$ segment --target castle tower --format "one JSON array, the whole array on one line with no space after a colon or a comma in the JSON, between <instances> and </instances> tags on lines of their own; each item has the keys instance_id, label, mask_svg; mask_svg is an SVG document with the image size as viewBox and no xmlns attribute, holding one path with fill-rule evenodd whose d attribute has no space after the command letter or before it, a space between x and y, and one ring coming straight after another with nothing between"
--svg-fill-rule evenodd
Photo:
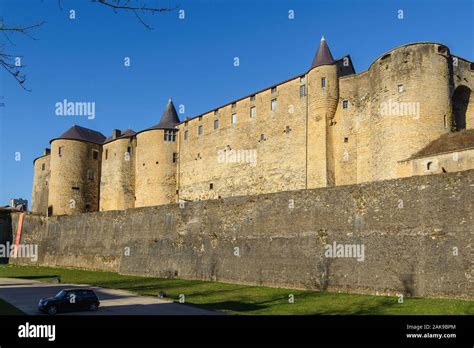
<instances>
[{"instance_id":1,"label":"castle tower","mask_svg":"<svg viewBox=\"0 0 474 348\"><path fill-rule=\"evenodd\" d=\"M39 157L35 159L33 163L34 167L34 177L32 195L32 200L31 211L35 213L39 213L45 215L47 214L48 202L49 191L50 169L50 149L48 148L44 150L44 155Z\"/></svg>"},{"instance_id":2,"label":"castle tower","mask_svg":"<svg viewBox=\"0 0 474 348\"><path fill-rule=\"evenodd\" d=\"M48 210L48 215L67 215L99 210L99 183L101 172L102 144L105 140L105 136L99 132L75 125L59 137L51 140L50 168L51 172L49 189Z\"/></svg>"},{"instance_id":3,"label":"castle tower","mask_svg":"<svg viewBox=\"0 0 474 348\"><path fill-rule=\"evenodd\" d=\"M123 210L135 207L135 155L136 145L135 132L129 128L123 133L117 129L113 131L112 136L106 139L103 146L102 159L102 164L100 188L100 211L113 210Z\"/></svg>"},{"instance_id":4,"label":"castle tower","mask_svg":"<svg viewBox=\"0 0 474 348\"><path fill-rule=\"evenodd\" d=\"M151 206L172 203L176 202L176 182L178 153L177 146L177 124L180 122L174 105L171 99L169 99L160 121L157 125L144 130L137 133L136 138L137 142L136 147L136 151L135 196L136 196L135 207Z\"/></svg>"},{"instance_id":5,"label":"castle tower","mask_svg":"<svg viewBox=\"0 0 474 348\"><path fill-rule=\"evenodd\" d=\"M322 37L317 51L308 74L308 87L307 146L307 189L334 185L334 174L333 153L331 144L332 140L330 129L337 106L339 94L337 67L324 37Z\"/></svg>"}]
</instances>

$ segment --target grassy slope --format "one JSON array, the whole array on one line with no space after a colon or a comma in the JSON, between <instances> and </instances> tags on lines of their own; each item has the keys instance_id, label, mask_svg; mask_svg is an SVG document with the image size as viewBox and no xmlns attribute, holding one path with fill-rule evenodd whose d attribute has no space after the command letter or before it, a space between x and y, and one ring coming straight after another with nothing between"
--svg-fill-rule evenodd
<instances>
[{"instance_id":1,"label":"grassy slope","mask_svg":"<svg viewBox=\"0 0 474 348\"><path fill-rule=\"evenodd\" d=\"M220 283L216 282L174 279L167 279L120 275L115 273L55 268L0 265L0 277L10 277L27 278L44 281L50 281L55 276L61 276L61 283L75 283L90 284L108 288L124 289L139 294L156 296L160 291L165 291L171 299L177 301L180 294L184 294L186 302L204 308L239 314L380 314L421 314L425 315L452 314L474 314L474 301L443 299L404 298L404 303L400 304L397 297L363 295L307 291ZM291 304L288 302L289 294L294 294L295 302Z\"/></svg>"}]
</instances>

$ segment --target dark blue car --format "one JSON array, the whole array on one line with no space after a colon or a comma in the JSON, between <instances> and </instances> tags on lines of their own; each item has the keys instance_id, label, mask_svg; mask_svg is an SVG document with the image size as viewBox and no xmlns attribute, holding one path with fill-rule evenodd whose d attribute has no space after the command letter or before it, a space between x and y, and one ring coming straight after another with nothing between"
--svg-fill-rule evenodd
<instances>
[{"instance_id":1,"label":"dark blue car","mask_svg":"<svg viewBox=\"0 0 474 348\"><path fill-rule=\"evenodd\" d=\"M100 304L98 297L92 289L63 289L53 297L43 298L39 301L38 306L39 311L53 315L59 312L63 312L82 311L87 310L92 311L96 311Z\"/></svg>"}]
</instances>

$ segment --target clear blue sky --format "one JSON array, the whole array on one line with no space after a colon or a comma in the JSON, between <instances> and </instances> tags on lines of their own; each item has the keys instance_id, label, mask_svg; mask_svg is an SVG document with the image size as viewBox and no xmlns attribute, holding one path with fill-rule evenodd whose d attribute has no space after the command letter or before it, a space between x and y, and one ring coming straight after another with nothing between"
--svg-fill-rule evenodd
<instances>
[{"instance_id":1,"label":"clear blue sky","mask_svg":"<svg viewBox=\"0 0 474 348\"><path fill-rule=\"evenodd\" d=\"M27 198L30 202L33 176L33 159L42 154L42 149L49 146L49 140L76 124L110 134L113 128L141 130L158 122L168 98L172 97L176 105L185 104L185 115L192 117L239 97L305 71L310 64L320 39L324 34L334 57L351 54L357 72L365 70L373 60L389 49L411 42L432 41L447 44L455 54L473 61L473 0L383 1L296 1L271 0L263 1L235 0L208 1L164 0L158 2L164 6L180 4L185 13L185 20L179 20L177 11L145 17L155 30L148 30L130 13L115 13L110 9L86 0L62 0L62 12L54 0L0 0L0 16L6 24L26 24L45 19L47 23L33 33L37 41L18 35L10 36L15 45L7 43L6 50L13 55L22 55L28 77L27 84L32 92L21 90L11 76L0 70L0 101L6 104L0 110L0 205L7 204L11 197ZM96 118L90 121L85 116L55 116L55 103L63 100L96 102ZM131 57L131 68L123 67L124 57ZM76 20L69 20L69 9L76 10ZM240 57L240 67L233 67L233 57ZM404 20L397 19L398 9L404 10ZM293 20L287 18L290 9L296 14ZM21 153L21 161L15 161L15 152Z\"/></svg>"}]
</instances>

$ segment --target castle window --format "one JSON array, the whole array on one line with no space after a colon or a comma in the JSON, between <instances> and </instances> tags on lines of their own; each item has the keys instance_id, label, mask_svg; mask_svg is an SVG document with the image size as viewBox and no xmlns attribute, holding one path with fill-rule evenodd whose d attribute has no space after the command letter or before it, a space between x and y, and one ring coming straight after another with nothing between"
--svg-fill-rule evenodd
<instances>
[{"instance_id":1,"label":"castle window","mask_svg":"<svg viewBox=\"0 0 474 348\"><path fill-rule=\"evenodd\" d=\"M184 140L187 140L188 138L188 133L187 129L184 133Z\"/></svg>"},{"instance_id":2,"label":"castle window","mask_svg":"<svg viewBox=\"0 0 474 348\"><path fill-rule=\"evenodd\" d=\"M199 121L202 121L202 116L199 116Z\"/></svg>"},{"instance_id":3,"label":"castle window","mask_svg":"<svg viewBox=\"0 0 474 348\"><path fill-rule=\"evenodd\" d=\"M272 99L271 102L271 111L276 111L277 103L277 99Z\"/></svg>"},{"instance_id":4,"label":"castle window","mask_svg":"<svg viewBox=\"0 0 474 348\"><path fill-rule=\"evenodd\" d=\"M326 87L326 79L327 78L323 77L321 79L321 87L324 88Z\"/></svg>"},{"instance_id":5,"label":"castle window","mask_svg":"<svg viewBox=\"0 0 474 348\"><path fill-rule=\"evenodd\" d=\"M343 100L342 104L343 108L343 109L347 109L349 105L348 102L348 100Z\"/></svg>"},{"instance_id":6,"label":"castle window","mask_svg":"<svg viewBox=\"0 0 474 348\"><path fill-rule=\"evenodd\" d=\"M61 145L58 149L59 158L60 157L62 157L63 152L63 148Z\"/></svg>"},{"instance_id":7,"label":"castle window","mask_svg":"<svg viewBox=\"0 0 474 348\"><path fill-rule=\"evenodd\" d=\"M400 93L404 92L405 88L404 90L404 86L405 85L401 84L399 85L398 86L398 92Z\"/></svg>"},{"instance_id":8,"label":"castle window","mask_svg":"<svg viewBox=\"0 0 474 348\"><path fill-rule=\"evenodd\" d=\"M218 110L214 110L214 115L217 116L218 114Z\"/></svg>"},{"instance_id":9,"label":"castle window","mask_svg":"<svg viewBox=\"0 0 474 348\"><path fill-rule=\"evenodd\" d=\"M300 79L300 83L305 83L306 79L305 81L305 76L301 76Z\"/></svg>"},{"instance_id":10,"label":"castle window","mask_svg":"<svg viewBox=\"0 0 474 348\"><path fill-rule=\"evenodd\" d=\"M266 135L262 134L260 136L260 141L265 141L266 139L265 140L265 136Z\"/></svg>"},{"instance_id":11,"label":"castle window","mask_svg":"<svg viewBox=\"0 0 474 348\"><path fill-rule=\"evenodd\" d=\"M231 107L234 108L236 107L236 103L235 102L231 104Z\"/></svg>"},{"instance_id":12,"label":"castle window","mask_svg":"<svg viewBox=\"0 0 474 348\"><path fill-rule=\"evenodd\" d=\"M444 118L444 128L448 128L447 116L445 113Z\"/></svg>"},{"instance_id":13,"label":"castle window","mask_svg":"<svg viewBox=\"0 0 474 348\"><path fill-rule=\"evenodd\" d=\"M79 191L80 190L79 187L72 187L72 191L73 190Z\"/></svg>"},{"instance_id":14,"label":"castle window","mask_svg":"<svg viewBox=\"0 0 474 348\"><path fill-rule=\"evenodd\" d=\"M251 118L255 118L256 116L256 107L254 106L250 108L250 116Z\"/></svg>"},{"instance_id":15,"label":"castle window","mask_svg":"<svg viewBox=\"0 0 474 348\"><path fill-rule=\"evenodd\" d=\"M95 150L92 150L92 159L97 160L98 160L99 151Z\"/></svg>"},{"instance_id":16,"label":"castle window","mask_svg":"<svg viewBox=\"0 0 474 348\"><path fill-rule=\"evenodd\" d=\"M90 180L94 180L95 174L94 170L92 169L88 169L87 172L87 179Z\"/></svg>"},{"instance_id":17,"label":"castle window","mask_svg":"<svg viewBox=\"0 0 474 348\"><path fill-rule=\"evenodd\" d=\"M276 93L277 89L276 85L275 87L272 87L271 89L271 93Z\"/></svg>"},{"instance_id":18,"label":"castle window","mask_svg":"<svg viewBox=\"0 0 474 348\"><path fill-rule=\"evenodd\" d=\"M131 154L132 150L132 149L129 145L127 148L127 153L130 154Z\"/></svg>"},{"instance_id":19,"label":"castle window","mask_svg":"<svg viewBox=\"0 0 474 348\"><path fill-rule=\"evenodd\" d=\"M108 149L106 149L105 152L105 158L107 161L108 157Z\"/></svg>"},{"instance_id":20,"label":"castle window","mask_svg":"<svg viewBox=\"0 0 474 348\"><path fill-rule=\"evenodd\" d=\"M165 130L164 133L164 141L172 141L172 142L176 141L176 130Z\"/></svg>"},{"instance_id":21,"label":"castle window","mask_svg":"<svg viewBox=\"0 0 474 348\"><path fill-rule=\"evenodd\" d=\"M42 166L42 171L46 170L45 169L45 163L43 163Z\"/></svg>"},{"instance_id":22,"label":"castle window","mask_svg":"<svg viewBox=\"0 0 474 348\"><path fill-rule=\"evenodd\" d=\"M432 169L432 166L433 162L428 162L427 165L427 169L428 171Z\"/></svg>"},{"instance_id":23,"label":"castle window","mask_svg":"<svg viewBox=\"0 0 474 348\"><path fill-rule=\"evenodd\" d=\"M250 97L250 101L255 101L255 95L251 95Z\"/></svg>"},{"instance_id":24,"label":"castle window","mask_svg":"<svg viewBox=\"0 0 474 348\"><path fill-rule=\"evenodd\" d=\"M344 143L348 143L348 139L346 136L344 139Z\"/></svg>"},{"instance_id":25,"label":"castle window","mask_svg":"<svg viewBox=\"0 0 474 348\"><path fill-rule=\"evenodd\" d=\"M178 154L177 153L173 153L173 155L172 159L173 163L176 163L178 159Z\"/></svg>"},{"instance_id":26,"label":"castle window","mask_svg":"<svg viewBox=\"0 0 474 348\"><path fill-rule=\"evenodd\" d=\"M200 125L198 127L198 136L201 136L203 132L203 127L204 126Z\"/></svg>"},{"instance_id":27,"label":"castle window","mask_svg":"<svg viewBox=\"0 0 474 348\"><path fill-rule=\"evenodd\" d=\"M210 190L213 190L213 183L210 183L210 187L209 185Z\"/></svg>"},{"instance_id":28,"label":"castle window","mask_svg":"<svg viewBox=\"0 0 474 348\"><path fill-rule=\"evenodd\" d=\"M300 98L302 98L302 97L306 96L306 87L305 85L301 85L300 88Z\"/></svg>"},{"instance_id":29,"label":"castle window","mask_svg":"<svg viewBox=\"0 0 474 348\"><path fill-rule=\"evenodd\" d=\"M216 119L214 121L214 129L218 129L219 125L219 121L220 120Z\"/></svg>"},{"instance_id":30,"label":"castle window","mask_svg":"<svg viewBox=\"0 0 474 348\"><path fill-rule=\"evenodd\" d=\"M235 113L231 115L231 124L233 125L237 123L237 116Z\"/></svg>"}]
</instances>

